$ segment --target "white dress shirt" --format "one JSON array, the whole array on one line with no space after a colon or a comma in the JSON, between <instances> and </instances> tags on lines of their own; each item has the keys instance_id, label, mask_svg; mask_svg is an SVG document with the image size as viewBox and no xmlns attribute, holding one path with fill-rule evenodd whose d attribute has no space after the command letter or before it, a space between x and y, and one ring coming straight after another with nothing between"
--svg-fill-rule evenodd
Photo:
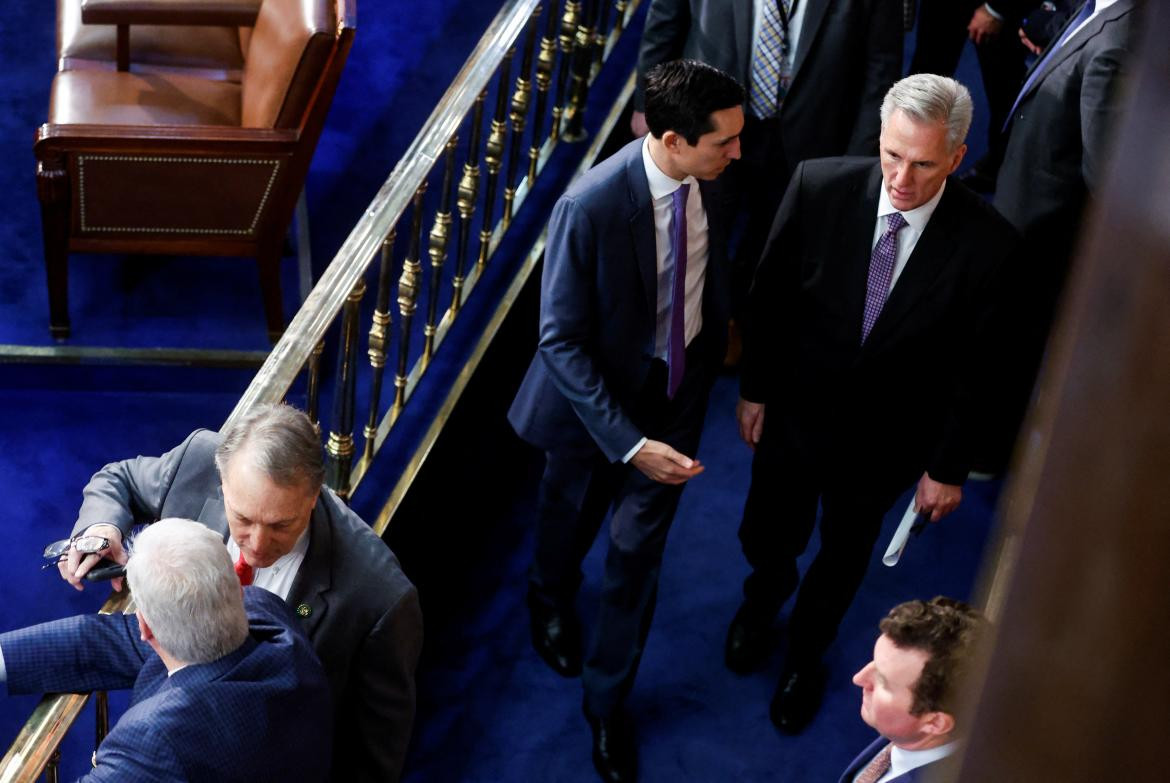
<instances>
[{"instance_id":1,"label":"white dress shirt","mask_svg":"<svg viewBox=\"0 0 1170 783\"><path fill-rule=\"evenodd\" d=\"M1104 10L1114 4L1118 0L1096 0L1094 11L1067 36L1065 40L1073 37L1086 25Z\"/></svg>"},{"instance_id":2,"label":"white dress shirt","mask_svg":"<svg viewBox=\"0 0 1170 783\"><path fill-rule=\"evenodd\" d=\"M897 234L897 245L894 270L891 277L890 290L894 287L943 194L946 184L944 180L937 193L928 201L915 209L901 213L907 224ZM887 224L885 216L898 211L891 203L883 181L879 187L880 191L877 215L871 246L871 251L886 230Z\"/></svg>"},{"instance_id":3,"label":"white dress shirt","mask_svg":"<svg viewBox=\"0 0 1170 783\"><path fill-rule=\"evenodd\" d=\"M642 143L642 156L652 202L655 235L657 296L654 356L665 361L667 357L671 314L674 264L672 254L673 214L673 193L683 184L690 184L686 205L687 235L687 255L684 310L684 342L687 346L702 329L702 304L709 247L707 218L696 178L689 175L683 180L676 180L663 173L650 155L648 137ZM648 440L643 436L623 457L622 461L627 462Z\"/></svg>"},{"instance_id":4,"label":"white dress shirt","mask_svg":"<svg viewBox=\"0 0 1170 783\"><path fill-rule=\"evenodd\" d=\"M309 527L308 525L290 551L268 567L254 569L252 585L262 588L286 600L309 545ZM230 535L227 541L227 548L233 564L238 561L240 553L239 546Z\"/></svg>"},{"instance_id":5,"label":"white dress shirt","mask_svg":"<svg viewBox=\"0 0 1170 783\"><path fill-rule=\"evenodd\" d=\"M891 752L891 765L889 769L876 783L886 783L914 769L939 760L948 756L955 752L960 744L957 740L952 742L924 750L906 750L894 745Z\"/></svg>"}]
</instances>

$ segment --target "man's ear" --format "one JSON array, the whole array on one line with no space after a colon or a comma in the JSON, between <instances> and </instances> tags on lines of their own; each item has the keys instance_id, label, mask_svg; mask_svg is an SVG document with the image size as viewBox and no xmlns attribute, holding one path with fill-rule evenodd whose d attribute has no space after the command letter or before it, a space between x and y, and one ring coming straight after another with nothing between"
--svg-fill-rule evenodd
<instances>
[{"instance_id":1,"label":"man's ear","mask_svg":"<svg viewBox=\"0 0 1170 783\"><path fill-rule=\"evenodd\" d=\"M950 172L948 174L954 173L961 164L967 150L967 145L962 143L954 155Z\"/></svg>"},{"instance_id":2,"label":"man's ear","mask_svg":"<svg viewBox=\"0 0 1170 783\"><path fill-rule=\"evenodd\" d=\"M137 619L140 629L140 637L143 642L149 643L155 638L152 630L148 622L140 609L137 613Z\"/></svg>"},{"instance_id":3,"label":"man's ear","mask_svg":"<svg viewBox=\"0 0 1170 783\"><path fill-rule=\"evenodd\" d=\"M944 736L951 733L954 729L955 723L955 719L950 713L942 711L927 712L919 717L920 727L923 732L933 736Z\"/></svg>"},{"instance_id":4,"label":"man's ear","mask_svg":"<svg viewBox=\"0 0 1170 783\"><path fill-rule=\"evenodd\" d=\"M666 130L662 136L661 141L665 149L672 153L678 151L683 141L683 137L678 133L672 130Z\"/></svg>"}]
</instances>

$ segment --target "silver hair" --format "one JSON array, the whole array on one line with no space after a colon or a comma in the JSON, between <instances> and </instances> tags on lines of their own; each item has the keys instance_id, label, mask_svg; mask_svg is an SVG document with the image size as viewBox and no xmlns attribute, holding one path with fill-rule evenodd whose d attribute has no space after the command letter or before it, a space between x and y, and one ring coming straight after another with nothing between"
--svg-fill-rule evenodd
<instances>
[{"instance_id":1,"label":"silver hair","mask_svg":"<svg viewBox=\"0 0 1170 783\"><path fill-rule=\"evenodd\" d=\"M880 108L881 126L885 127L894 110L901 110L917 122L945 124L947 130L948 149L953 152L964 142L972 121L973 107L972 98L967 88L953 78L932 74L916 74L904 78L894 84L885 95Z\"/></svg>"},{"instance_id":2,"label":"silver hair","mask_svg":"<svg viewBox=\"0 0 1170 783\"><path fill-rule=\"evenodd\" d=\"M225 475L229 463L238 452L247 451L253 465L263 471L275 484L286 487L304 485L314 494L320 489L324 478L324 466L320 436L317 430L306 414L284 403L258 405L223 434L214 458L221 477Z\"/></svg>"},{"instance_id":3,"label":"silver hair","mask_svg":"<svg viewBox=\"0 0 1170 783\"><path fill-rule=\"evenodd\" d=\"M151 628L158 643L168 654L185 663L198 664L217 660L237 649L248 635L248 625L239 582L221 536L200 523L172 517L149 525L133 539L126 572L137 607Z\"/></svg>"}]
</instances>

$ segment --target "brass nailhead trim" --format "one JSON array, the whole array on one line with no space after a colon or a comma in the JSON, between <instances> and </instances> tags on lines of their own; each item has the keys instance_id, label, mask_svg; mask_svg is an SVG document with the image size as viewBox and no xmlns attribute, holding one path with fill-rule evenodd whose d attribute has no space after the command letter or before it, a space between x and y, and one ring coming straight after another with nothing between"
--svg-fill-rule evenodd
<instances>
[{"instance_id":1,"label":"brass nailhead trim","mask_svg":"<svg viewBox=\"0 0 1170 783\"><path fill-rule=\"evenodd\" d=\"M254 232L260 216L271 192L272 186L281 166L281 160L225 158L99 155L78 155L79 183L80 231L88 232L175 233L249 235ZM272 170L261 199L248 229L221 229L166 227L137 227L91 226L87 224L86 213L85 178L85 164L87 160L102 161L117 161L159 163L188 163L234 165L272 165Z\"/></svg>"}]
</instances>

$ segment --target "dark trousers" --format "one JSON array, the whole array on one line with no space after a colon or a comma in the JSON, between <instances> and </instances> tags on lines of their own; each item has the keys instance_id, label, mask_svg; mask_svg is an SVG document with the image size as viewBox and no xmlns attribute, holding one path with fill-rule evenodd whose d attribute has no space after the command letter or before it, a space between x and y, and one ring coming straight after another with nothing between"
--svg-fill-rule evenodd
<instances>
[{"instance_id":1,"label":"dark trousers","mask_svg":"<svg viewBox=\"0 0 1170 783\"><path fill-rule=\"evenodd\" d=\"M917 468L882 464L886 456L875 451L868 466L855 450L848 457L819 455L800 447L784 433L783 414L779 410L765 424L765 431L754 456L751 482L739 534L744 553L753 570L744 583L745 602L758 616L771 618L800 585L787 628L789 646L785 669L807 669L815 665L836 637L837 629L862 582L884 516L902 492L922 474ZM801 582L796 560L807 547L816 524L818 501L821 507L821 548Z\"/></svg>"},{"instance_id":2,"label":"dark trousers","mask_svg":"<svg viewBox=\"0 0 1170 783\"><path fill-rule=\"evenodd\" d=\"M997 168L1003 152L1001 129L1022 85L1027 52L1019 42L1017 32L1021 20L1008 17L1004 22L1002 30L996 38L975 48L989 105L988 113L989 129L988 150L993 164L992 175ZM923 73L951 75L955 72L965 44L968 39L967 26L975 9L982 5L983 0L920 0L914 56L910 66L910 74Z\"/></svg>"},{"instance_id":3,"label":"dark trousers","mask_svg":"<svg viewBox=\"0 0 1170 783\"><path fill-rule=\"evenodd\" d=\"M683 488L654 482L630 464L610 463L597 449L585 452L549 451L540 489L535 553L530 575L531 599L571 609L582 578L581 565L609 508L613 507L597 623L588 646L583 675L586 709L595 716L608 716L620 707L631 687L644 649L655 605L662 552ZM673 400L666 398L666 365L657 360L631 415L648 438L665 442L688 457L696 454L713 374L697 350L687 349L687 373Z\"/></svg>"}]
</instances>

